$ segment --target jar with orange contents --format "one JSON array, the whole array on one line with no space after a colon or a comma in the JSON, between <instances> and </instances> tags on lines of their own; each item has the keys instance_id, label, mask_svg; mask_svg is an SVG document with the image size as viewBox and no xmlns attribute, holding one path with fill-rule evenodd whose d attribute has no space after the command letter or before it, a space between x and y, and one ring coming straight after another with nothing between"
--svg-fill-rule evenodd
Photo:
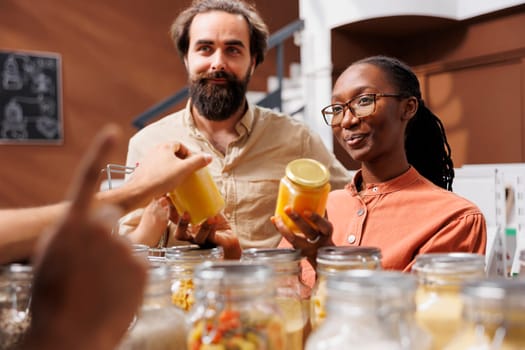
<instances>
[{"instance_id":1,"label":"jar with orange contents","mask_svg":"<svg viewBox=\"0 0 525 350\"><path fill-rule=\"evenodd\" d=\"M180 216L186 212L190 214L190 221L192 225L196 225L200 224L209 218L218 215L224 207L225 203L223 198L206 166L198 170L194 173L188 176L178 187L168 194L168 195Z\"/></svg>"},{"instance_id":2,"label":"jar with orange contents","mask_svg":"<svg viewBox=\"0 0 525 350\"><path fill-rule=\"evenodd\" d=\"M281 179L275 213L275 215L281 217L285 225L295 232L301 232L284 211L288 205L295 211L301 214L305 211L313 212L320 215L324 215L328 194L330 190L330 185L329 181L330 175L328 169L322 164L315 160L306 158L302 158L291 161L287 166L285 172L285 176Z\"/></svg>"}]
</instances>

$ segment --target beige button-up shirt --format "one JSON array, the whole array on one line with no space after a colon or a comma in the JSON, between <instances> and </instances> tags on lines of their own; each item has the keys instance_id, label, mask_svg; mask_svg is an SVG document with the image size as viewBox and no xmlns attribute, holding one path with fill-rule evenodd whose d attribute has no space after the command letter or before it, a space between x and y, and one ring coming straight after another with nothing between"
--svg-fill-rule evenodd
<instances>
[{"instance_id":1,"label":"beige button-up shirt","mask_svg":"<svg viewBox=\"0 0 525 350\"><path fill-rule=\"evenodd\" d=\"M233 231L238 237L243 248L256 247L276 247L281 239L281 235L275 229L269 218L274 214L280 179L284 176L287 163L298 158L313 158L327 166L331 174L332 189L343 188L351 179L350 174L324 145L318 135L310 130L305 124L286 115L277 113L271 110L251 105L236 126L239 137L228 146L224 155L213 146L196 127L188 103L185 109L177 112L145 127L130 139L126 164L133 167L148 149L162 142L175 141L182 142L191 152L205 152L212 155L213 160L208 166L211 173L225 199L225 207L223 212ZM141 213L141 209L128 215L121 220L121 233L125 233L138 224Z\"/></svg>"}]
</instances>

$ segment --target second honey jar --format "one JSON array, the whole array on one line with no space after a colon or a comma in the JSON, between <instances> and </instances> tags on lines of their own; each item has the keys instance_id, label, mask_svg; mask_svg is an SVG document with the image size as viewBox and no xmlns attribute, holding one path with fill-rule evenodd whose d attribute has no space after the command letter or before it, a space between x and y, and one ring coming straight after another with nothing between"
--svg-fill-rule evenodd
<instances>
[{"instance_id":1,"label":"second honey jar","mask_svg":"<svg viewBox=\"0 0 525 350\"><path fill-rule=\"evenodd\" d=\"M330 175L328 169L322 164L314 159L302 158L291 161L287 166L285 172L285 176L281 179L276 207L275 215L281 217L285 225L295 232L300 231L285 212L285 207L290 207L295 211L300 214L306 211L314 212L320 215L324 215L328 194L330 190Z\"/></svg>"}]
</instances>

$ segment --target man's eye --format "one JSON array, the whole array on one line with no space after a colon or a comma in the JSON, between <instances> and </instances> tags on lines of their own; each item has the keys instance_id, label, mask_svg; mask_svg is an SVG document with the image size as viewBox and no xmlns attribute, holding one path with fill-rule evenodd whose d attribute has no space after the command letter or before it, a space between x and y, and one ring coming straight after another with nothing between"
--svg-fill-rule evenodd
<instances>
[{"instance_id":1,"label":"man's eye","mask_svg":"<svg viewBox=\"0 0 525 350\"><path fill-rule=\"evenodd\" d=\"M337 105L338 106L333 106L332 109L332 113L336 115L342 113L344 109L343 106Z\"/></svg>"},{"instance_id":2,"label":"man's eye","mask_svg":"<svg viewBox=\"0 0 525 350\"><path fill-rule=\"evenodd\" d=\"M197 51L202 52L207 52L211 51L211 48L208 46L201 46L197 48Z\"/></svg>"},{"instance_id":3,"label":"man's eye","mask_svg":"<svg viewBox=\"0 0 525 350\"><path fill-rule=\"evenodd\" d=\"M232 54L239 54L240 52L240 50L236 47L229 47L228 50L229 53Z\"/></svg>"}]
</instances>

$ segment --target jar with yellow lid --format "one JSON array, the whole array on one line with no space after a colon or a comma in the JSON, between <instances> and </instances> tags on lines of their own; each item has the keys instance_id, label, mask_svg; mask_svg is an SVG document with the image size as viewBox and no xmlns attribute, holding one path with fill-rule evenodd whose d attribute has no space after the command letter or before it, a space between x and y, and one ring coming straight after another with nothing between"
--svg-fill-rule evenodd
<instances>
[{"instance_id":1,"label":"jar with yellow lid","mask_svg":"<svg viewBox=\"0 0 525 350\"><path fill-rule=\"evenodd\" d=\"M224 207L225 203L223 198L206 166L198 170L194 173L188 176L178 187L168 194L168 195L180 216L186 212L190 214L190 220L191 224L196 225L200 224L209 218L218 215Z\"/></svg>"},{"instance_id":2,"label":"jar with yellow lid","mask_svg":"<svg viewBox=\"0 0 525 350\"><path fill-rule=\"evenodd\" d=\"M207 262L199 265L195 270L194 276L196 301L188 316L190 327L190 331L188 336L187 349L196 350L227 349L287 350L283 317L275 301L275 287L274 272L270 266L263 264L257 264L238 261L223 261L221 262Z\"/></svg>"},{"instance_id":3,"label":"jar with yellow lid","mask_svg":"<svg viewBox=\"0 0 525 350\"><path fill-rule=\"evenodd\" d=\"M412 268L418 279L418 289L416 295L416 302L417 306L416 321L433 336L434 349L443 349L444 345L449 343L461 324L461 316L462 304L460 296L461 285L466 282L485 277L485 257L479 254L469 253L429 253L418 256Z\"/></svg>"},{"instance_id":4,"label":"jar with yellow lid","mask_svg":"<svg viewBox=\"0 0 525 350\"><path fill-rule=\"evenodd\" d=\"M308 338L305 349L310 350L346 349L357 350L429 350L431 345L431 338L429 334L420 328L414 320L415 304L414 298L417 285L417 281L413 275L396 271L370 270L350 270L329 276L327 282L327 305L328 314L326 319Z\"/></svg>"},{"instance_id":5,"label":"jar with yellow lid","mask_svg":"<svg viewBox=\"0 0 525 350\"><path fill-rule=\"evenodd\" d=\"M324 216L328 194L330 190L330 174L327 168L322 164L315 160L306 158L302 158L291 161L286 167L285 175L280 182L278 197L276 206L275 215L281 217L285 225L295 232L301 232L284 211L285 207L289 206L295 211L301 214L305 211L313 212Z\"/></svg>"},{"instance_id":6,"label":"jar with yellow lid","mask_svg":"<svg viewBox=\"0 0 525 350\"><path fill-rule=\"evenodd\" d=\"M285 322L287 350L302 350L310 329L309 315L310 311L310 287L304 284L300 278L301 274L301 258L300 250L288 248L251 248L243 250L241 260L246 262L263 263L268 265L273 268L275 274L276 286L276 302L282 312Z\"/></svg>"},{"instance_id":7,"label":"jar with yellow lid","mask_svg":"<svg viewBox=\"0 0 525 350\"><path fill-rule=\"evenodd\" d=\"M326 282L329 276L334 276L347 270L376 270L381 269L381 252L379 248L374 247L356 246L333 246L329 247L321 247L318 251L316 261L317 265L316 270L317 278L312 289L310 318L313 329L317 328L326 318Z\"/></svg>"},{"instance_id":8,"label":"jar with yellow lid","mask_svg":"<svg viewBox=\"0 0 525 350\"><path fill-rule=\"evenodd\" d=\"M223 251L222 247L208 248L202 248L197 245L181 245L167 248L165 252L165 262L170 270L172 303L177 307L187 313L194 304L194 289L193 276L196 266L207 261L218 261L223 259Z\"/></svg>"},{"instance_id":9,"label":"jar with yellow lid","mask_svg":"<svg viewBox=\"0 0 525 350\"><path fill-rule=\"evenodd\" d=\"M512 350L525 349L525 281L501 279L488 279L468 282L463 285L461 295L463 302L463 325L455 337L444 349L449 350L477 349L504 350Z\"/></svg>"}]
</instances>

